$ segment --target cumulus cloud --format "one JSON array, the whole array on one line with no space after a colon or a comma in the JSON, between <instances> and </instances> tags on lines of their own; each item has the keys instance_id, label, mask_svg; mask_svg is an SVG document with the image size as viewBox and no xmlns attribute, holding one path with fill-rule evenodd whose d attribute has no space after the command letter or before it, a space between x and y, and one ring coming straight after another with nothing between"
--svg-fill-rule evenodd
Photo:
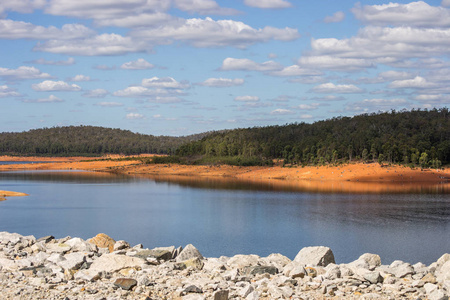
<instances>
[{"instance_id":1,"label":"cumulus cloud","mask_svg":"<svg viewBox=\"0 0 450 300\"><path fill-rule=\"evenodd\" d=\"M47 80L37 84L33 84L32 87L35 91L45 92L46 91L80 91L81 87L75 84L69 84L63 81L55 81Z\"/></svg>"},{"instance_id":2,"label":"cumulus cloud","mask_svg":"<svg viewBox=\"0 0 450 300\"><path fill-rule=\"evenodd\" d=\"M81 95L84 97L91 98L103 98L109 94L109 93L107 90L103 89L95 89L93 90L87 91Z\"/></svg>"},{"instance_id":3,"label":"cumulus cloud","mask_svg":"<svg viewBox=\"0 0 450 300\"><path fill-rule=\"evenodd\" d=\"M0 20L0 38L9 39L31 39L40 40L55 39L66 40L82 38L91 36L96 33L82 24L69 24L63 25L61 29L59 29L53 26L48 27L38 26L31 23L6 19Z\"/></svg>"},{"instance_id":4,"label":"cumulus cloud","mask_svg":"<svg viewBox=\"0 0 450 300\"><path fill-rule=\"evenodd\" d=\"M144 119L145 117L144 115L137 113L129 113L126 115L126 119L133 120Z\"/></svg>"},{"instance_id":5,"label":"cumulus cloud","mask_svg":"<svg viewBox=\"0 0 450 300\"><path fill-rule=\"evenodd\" d=\"M71 57L70 56L67 60L55 61L50 60L46 60L42 58L32 61L30 63L46 65L50 65L63 66L73 65L75 63L75 59Z\"/></svg>"},{"instance_id":6,"label":"cumulus cloud","mask_svg":"<svg viewBox=\"0 0 450 300\"><path fill-rule=\"evenodd\" d=\"M137 59L139 60L127 62L123 64L122 63L121 69L136 70L141 70L150 69L154 68L154 65L148 62L144 59L142 58Z\"/></svg>"},{"instance_id":7,"label":"cumulus cloud","mask_svg":"<svg viewBox=\"0 0 450 300\"><path fill-rule=\"evenodd\" d=\"M314 69L305 68L298 65L294 65L283 68L282 70L271 72L270 75L277 76L315 76L320 75L323 73L321 71Z\"/></svg>"},{"instance_id":8,"label":"cumulus cloud","mask_svg":"<svg viewBox=\"0 0 450 300\"><path fill-rule=\"evenodd\" d=\"M142 81L142 87L161 88L180 89L184 89L189 88L189 84L186 82L179 82L173 78L171 77L157 78L159 77L154 77L150 78L144 79Z\"/></svg>"},{"instance_id":9,"label":"cumulus cloud","mask_svg":"<svg viewBox=\"0 0 450 300\"><path fill-rule=\"evenodd\" d=\"M175 22L171 22L155 28L140 27L130 32L131 37L141 40L145 40L153 44L170 44L176 41L182 41L195 47L225 47L230 46L240 48L245 48L256 43L266 42L270 40L289 41L296 40L299 36L297 29L289 28L276 28L268 26L261 29L256 29L242 22L231 20L220 20L216 21L208 17L204 19L179 19Z\"/></svg>"},{"instance_id":10,"label":"cumulus cloud","mask_svg":"<svg viewBox=\"0 0 450 300\"><path fill-rule=\"evenodd\" d=\"M105 107L109 107L107 108L114 107L119 107L123 106L123 103L115 102L100 102L95 104L96 106Z\"/></svg>"},{"instance_id":11,"label":"cumulus cloud","mask_svg":"<svg viewBox=\"0 0 450 300\"><path fill-rule=\"evenodd\" d=\"M205 82L199 83L199 85L211 87L227 87L236 86L244 84L244 79L238 78L234 79L224 78L209 78L204 81Z\"/></svg>"},{"instance_id":12,"label":"cumulus cloud","mask_svg":"<svg viewBox=\"0 0 450 300\"><path fill-rule=\"evenodd\" d=\"M272 115L284 115L295 114L295 112L291 111L292 110L278 108L278 109L273 110L269 113Z\"/></svg>"},{"instance_id":13,"label":"cumulus cloud","mask_svg":"<svg viewBox=\"0 0 450 300\"><path fill-rule=\"evenodd\" d=\"M400 80L396 80L389 84L388 87L398 89L405 88L418 89L434 87L437 86L433 83L428 82L425 78L418 76L416 76L416 77L412 79Z\"/></svg>"},{"instance_id":14,"label":"cumulus cloud","mask_svg":"<svg viewBox=\"0 0 450 300\"><path fill-rule=\"evenodd\" d=\"M435 27L446 27L450 26L450 10L446 8L437 6L432 6L423 1L418 1L404 4L398 3L393 3L378 5L368 5L362 6L358 3L352 10L356 18L365 23L373 25L388 26L402 26Z\"/></svg>"},{"instance_id":15,"label":"cumulus cloud","mask_svg":"<svg viewBox=\"0 0 450 300\"><path fill-rule=\"evenodd\" d=\"M149 50L149 45L141 41L135 40L130 37L125 37L112 33L110 34L103 34L81 39L64 40L62 39L53 39L36 45L33 49L35 51L40 51L60 54L77 55L89 56L106 55L120 55L128 53L141 52Z\"/></svg>"},{"instance_id":16,"label":"cumulus cloud","mask_svg":"<svg viewBox=\"0 0 450 300\"><path fill-rule=\"evenodd\" d=\"M450 7L450 0L442 0L441 5L444 7Z\"/></svg>"},{"instance_id":17,"label":"cumulus cloud","mask_svg":"<svg viewBox=\"0 0 450 300\"><path fill-rule=\"evenodd\" d=\"M317 55L315 56L302 56L298 61L299 66L307 69L311 69L318 68L316 69L339 71L349 72L360 71L368 68L372 68L376 65L369 60L358 58L343 58L335 56L329 55ZM314 49L314 40L312 43Z\"/></svg>"},{"instance_id":18,"label":"cumulus cloud","mask_svg":"<svg viewBox=\"0 0 450 300\"><path fill-rule=\"evenodd\" d=\"M382 99L376 98L378 99L366 99L362 101L353 102L347 104L345 108L346 110L359 113L363 112L384 111L393 109L404 108L409 102L404 99L400 98L392 99Z\"/></svg>"},{"instance_id":19,"label":"cumulus cloud","mask_svg":"<svg viewBox=\"0 0 450 300\"><path fill-rule=\"evenodd\" d=\"M176 89L151 89L141 86L132 86L121 90L117 91L113 93L114 96L123 97L150 97L165 96L163 97L170 96L180 95L184 94L182 90Z\"/></svg>"},{"instance_id":20,"label":"cumulus cloud","mask_svg":"<svg viewBox=\"0 0 450 300\"><path fill-rule=\"evenodd\" d=\"M311 89L312 92L321 93L360 93L364 91L354 85L336 85L332 83L323 83L325 84L318 85Z\"/></svg>"},{"instance_id":21,"label":"cumulus cloud","mask_svg":"<svg viewBox=\"0 0 450 300\"><path fill-rule=\"evenodd\" d=\"M204 15L214 14L219 15L230 15L240 13L237 10L229 8L220 7L216 1L210 0L175 0L174 3L177 8L184 11L191 13L198 13Z\"/></svg>"},{"instance_id":22,"label":"cumulus cloud","mask_svg":"<svg viewBox=\"0 0 450 300\"><path fill-rule=\"evenodd\" d=\"M21 96L21 94L16 91L17 90L11 88L6 85L0 85L0 98L10 97L14 97Z\"/></svg>"},{"instance_id":23,"label":"cumulus cloud","mask_svg":"<svg viewBox=\"0 0 450 300\"><path fill-rule=\"evenodd\" d=\"M293 6L290 2L283 0L244 0L244 4L248 6L260 8L269 9L275 9L288 8Z\"/></svg>"},{"instance_id":24,"label":"cumulus cloud","mask_svg":"<svg viewBox=\"0 0 450 300\"><path fill-rule=\"evenodd\" d=\"M47 98L41 98L36 101L38 103L53 103L64 102L63 100L53 95L51 95Z\"/></svg>"},{"instance_id":25,"label":"cumulus cloud","mask_svg":"<svg viewBox=\"0 0 450 300\"><path fill-rule=\"evenodd\" d=\"M44 0L16 0L12 1L2 1L0 7L0 17L6 13L6 12L11 11L22 13L32 13L34 9L39 9L43 8L46 3Z\"/></svg>"},{"instance_id":26,"label":"cumulus cloud","mask_svg":"<svg viewBox=\"0 0 450 300\"><path fill-rule=\"evenodd\" d=\"M243 96L238 96L234 98L235 101L246 102L256 102L260 100L260 98L256 96L252 96L247 95Z\"/></svg>"},{"instance_id":27,"label":"cumulus cloud","mask_svg":"<svg viewBox=\"0 0 450 300\"><path fill-rule=\"evenodd\" d=\"M324 22L327 23L335 23L342 22L344 20L345 16L344 12L340 11L339 11L330 16L325 17Z\"/></svg>"},{"instance_id":28,"label":"cumulus cloud","mask_svg":"<svg viewBox=\"0 0 450 300\"><path fill-rule=\"evenodd\" d=\"M313 110L317 109L320 105L319 103L314 103L310 104L301 104L297 106L293 107L295 108L303 110Z\"/></svg>"},{"instance_id":29,"label":"cumulus cloud","mask_svg":"<svg viewBox=\"0 0 450 300\"><path fill-rule=\"evenodd\" d=\"M70 81L80 82L85 81L91 81L91 78L90 77L85 75L80 74L78 75L77 75L71 78Z\"/></svg>"},{"instance_id":30,"label":"cumulus cloud","mask_svg":"<svg viewBox=\"0 0 450 300\"><path fill-rule=\"evenodd\" d=\"M20 66L22 67L20 67L16 69L0 68L0 77L3 78L7 80L14 80L35 79L44 79L53 77L50 74L41 72L40 70L34 67Z\"/></svg>"},{"instance_id":31,"label":"cumulus cloud","mask_svg":"<svg viewBox=\"0 0 450 300\"><path fill-rule=\"evenodd\" d=\"M275 71L283 69L281 65L273 61L267 61L262 63L258 63L253 61L249 59L226 58L223 62L220 70L227 71L235 70L250 71L259 71L264 72Z\"/></svg>"}]
</instances>

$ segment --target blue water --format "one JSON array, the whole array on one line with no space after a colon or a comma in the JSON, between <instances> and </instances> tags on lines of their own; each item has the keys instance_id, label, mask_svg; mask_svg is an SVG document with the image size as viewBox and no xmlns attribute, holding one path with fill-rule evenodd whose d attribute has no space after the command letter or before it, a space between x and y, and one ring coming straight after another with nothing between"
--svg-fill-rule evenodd
<instances>
[{"instance_id":1,"label":"blue water","mask_svg":"<svg viewBox=\"0 0 450 300\"><path fill-rule=\"evenodd\" d=\"M44 236L53 235L59 238L67 236L89 238L102 231L117 240L123 239L132 244L142 243L146 247L194 244L205 257L240 254L254 254L265 256L271 253L280 253L293 259L301 247L319 245L328 246L333 250L337 263L350 262L366 252L379 254L384 265L398 259L412 263L421 262L429 264L437 260L442 254L450 252L450 197L446 194L333 194L327 193L277 190L269 185L232 181L219 184L215 181L203 180L188 182L167 181L117 175L101 175L97 173L33 171L0 173L0 189L29 193L28 197L12 197L0 203L0 231L17 232L24 235Z\"/></svg>"}]
</instances>

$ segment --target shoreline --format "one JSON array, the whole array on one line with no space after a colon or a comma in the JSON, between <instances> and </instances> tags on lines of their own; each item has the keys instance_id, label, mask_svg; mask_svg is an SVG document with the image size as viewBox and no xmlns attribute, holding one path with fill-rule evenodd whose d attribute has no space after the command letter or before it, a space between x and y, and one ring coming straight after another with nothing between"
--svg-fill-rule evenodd
<instances>
[{"instance_id":1,"label":"shoreline","mask_svg":"<svg viewBox=\"0 0 450 300\"><path fill-rule=\"evenodd\" d=\"M276 166L253 166L249 167L224 165L214 166L203 166L168 164L143 164L138 160L122 160L114 161L105 159L141 157L143 156L123 156L115 155L98 158L74 157L22 157L0 156L0 161L16 161L20 162L27 161L48 161L44 163L37 163L9 165L0 165L0 171L29 170L78 170L111 172L123 174L144 175L171 175L217 177L232 177L242 179L272 179L318 181L342 181L365 182L397 182L401 183L412 182L450 183L450 168L440 169L429 169L411 168L398 165L380 165L376 163L351 163L335 166L298 166L288 167ZM153 155L142 155L147 158Z\"/></svg>"},{"instance_id":2,"label":"shoreline","mask_svg":"<svg viewBox=\"0 0 450 300\"><path fill-rule=\"evenodd\" d=\"M203 257L200 251L190 244L183 247L159 247L145 250L142 245L131 246L125 241L116 241L104 233L87 240L69 237L58 239L48 236L37 239L33 236L23 236L16 233L0 232L0 289L3 299L181 299L215 299L219 300L236 299L365 299L448 299L450 292L450 254L444 254L436 261L427 266L419 262L414 264L397 260L388 265L383 265L379 255L367 253L349 263L335 264L333 250L323 246L301 248L293 261L278 252L265 257L254 255L236 255L232 257Z\"/></svg>"},{"instance_id":3,"label":"shoreline","mask_svg":"<svg viewBox=\"0 0 450 300\"><path fill-rule=\"evenodd\" d=\"M387 165L381 166L377 163L350 163L345 165L331 166L282 167L277 165L269 167L244 167L224 165L216 166L200 166L169 164L144 164L139 160L109 160L104 158L118 159L127 157L115 155L101 158L71 157L67 158L61 157L55 158L46 156L46 163L40 163L0 165L0 171L49 170L80 170L105 174L109 173L143 177L159 180L176 181L183 183L197 181L220 181L224 183L228 181L237 180L245 182L275 186L281 189L316 192L337 193L450 193L450 168L437 170L429 169L412 168L396 165ZM43 161L41 157L18 157L0 156L0 161ZM152 155L144 155L149 158Z\"/></svg>"}]
</instances>

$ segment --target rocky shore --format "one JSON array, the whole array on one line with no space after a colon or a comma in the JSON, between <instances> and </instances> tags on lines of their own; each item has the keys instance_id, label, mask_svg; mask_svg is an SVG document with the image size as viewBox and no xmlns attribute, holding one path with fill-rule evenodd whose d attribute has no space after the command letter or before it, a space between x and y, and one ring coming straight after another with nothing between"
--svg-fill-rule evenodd
<instances>
[{"instance_id":1,"label":"rocky shore","mask_svg":"<svg viewBox=\"0 0 450 300\"><path fill-rule=\"evenodd\" d=\"M335 264L333 252L327 247L307 247L300 250L293 261L280 254L272 254L267 257L252 255L236 255L232 257L206 258L192 245L181 247L163 247L145 250L142 245L130 246L126 241L115 241L103 233L87 240L68 237L59 239L49 236L37 239L32 236L23 236L16 233L0 232L0 299L7 299L213 299L364 299L416 299L445 300L450 294L450 254L445 254L435 262L428 266L419 262L413 265L402 261L395 261L389 265L382 265L380 257L375 254L365 254L349 264Z\"/></svg>"}]
</instances>

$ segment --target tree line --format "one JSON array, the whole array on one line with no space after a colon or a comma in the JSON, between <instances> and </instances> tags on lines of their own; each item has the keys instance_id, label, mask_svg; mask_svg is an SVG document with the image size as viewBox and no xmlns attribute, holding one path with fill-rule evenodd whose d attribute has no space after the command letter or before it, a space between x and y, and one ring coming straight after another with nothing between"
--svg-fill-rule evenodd
<instances>
[{"instance_id":1,"label":"tree line","mask_svg":"<svg viewBox=\"0 0 450 300\"><path fill-rule=\"evenodd\" d=\"M89 156L107 154L124 154L128 155L145 153L162 154L167 154L174 153L177 148L182 144L192 141L198 140L209 133L181 137L157 136L135 133L125 130L91 126L66 126L64 127L59 127L36 129L24 132L6 132L0 133L0 152L3 156L7 154L14 155L48 155L63 156L84 155Z\"/></svg>"},{"instance_id":2,"label":"tree line","mask_svg":"<svg viewBox=\"0 0 450 300\"><path fill-rule=\"evenodd\" d=\"M439 167L443 164L450 164L450 115L447 108L427 110L395 111L364 114L352 117L337 117L311 124L301 123L230 130L211 134L200 140L181 145L176 152L178 156L190 156L201 155L205 157L259 157L263 159L283 159L285 164L302 165L314 164L312 165L332 164L357 160L385 163L398 163L414 166L419 165L423 167Z\"/></svg>"}]
</instances>

